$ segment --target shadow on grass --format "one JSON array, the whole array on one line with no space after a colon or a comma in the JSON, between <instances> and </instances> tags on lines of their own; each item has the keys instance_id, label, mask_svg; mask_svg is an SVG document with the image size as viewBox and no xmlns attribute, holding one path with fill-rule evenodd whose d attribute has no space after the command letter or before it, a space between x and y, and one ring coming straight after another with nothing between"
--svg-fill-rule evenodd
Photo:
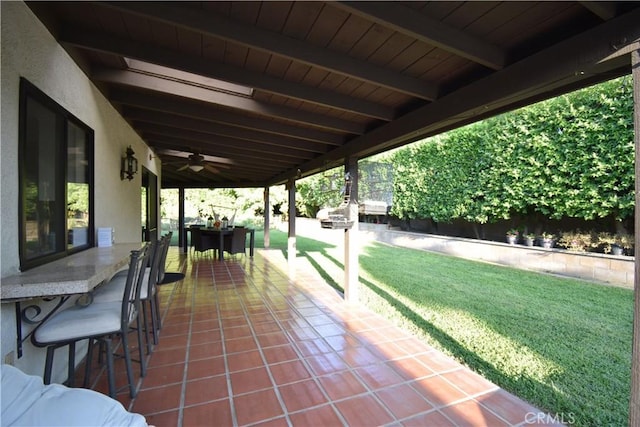
<instances>
[{"instance_id":1,"label":"shadow on grass","mask_svg":"<svg viewBox=\"0 0 640 427\"><path fill-rule=\"evenodd\" d=\"M373 293L383 301L380 314L392 321L384 308L384 304L399 313L403 320L414 326L423 334L438 344L436 347L446 351L456 359L484 377L490 381L508 390L529 389L552 396L559 401L563 399L562 395L547 385L531 378L522 376L516 379L508 376L474 352L463 345L457 340L435 325L422 317L403 303L375 284L361 277L360 282Z\"/></svg>"},{"instance_id":2,"label":"shadow on grass","mask_svg":"<svg viewBox=\"0 0 640 427\"><path fill-rule=\"evenodd\" d=\"M433 343L437 343L436 347L445 351L459 361L487 379L508 391L515 392L519 390L531 390L537 395L545 396L545 401L551 401L556 402L555 411L563 410L570 413L571 405L567 405L566 398L563 393L545 384L530 377L521 375L516 378L509 376L473 351L466 347L450 335L414 311L405 304L374 283L360 276L359 282L382 302L373 304L380 307L379 314L393 322L391 313L396 312L401 318L401 323L411 324ZM339 267L344 268L343 264L325 252L325 257ZM342 293L343 289L331 279L327 282ZM322 275L324 271L319 267L315 269ZM540 408L546 411L554 412L549 408ZM540 401L532 403L541 407ZM319 264L314 261L314 267ZM375 307L371 307L375 312Z\"/></svg>"}]
</instances>

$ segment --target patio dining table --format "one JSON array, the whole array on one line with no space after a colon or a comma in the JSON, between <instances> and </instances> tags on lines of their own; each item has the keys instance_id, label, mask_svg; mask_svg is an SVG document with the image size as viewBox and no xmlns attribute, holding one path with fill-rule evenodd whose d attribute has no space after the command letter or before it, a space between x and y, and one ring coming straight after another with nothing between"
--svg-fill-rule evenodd
<instances>
[{"instance_id":1,"label":"patio dining table","mask_svg":"<svg viewBox=\"0 0 640 427\"><path fill-rule=\"evenodd\" d=\"M219 240L218 260L223 261L224 259L224 236L233 234L233 227L225 228L212 228L198 227L202 234L217 237ZM247 228L247 232L250 236L249 251L250 249L250 257L254 257L255 237L255 229ZM184 253L188 253L189 244L188 243L188 233L191 233L192 229L191 227L184 227L183 249Z\"/></svg>"}]
</instances>

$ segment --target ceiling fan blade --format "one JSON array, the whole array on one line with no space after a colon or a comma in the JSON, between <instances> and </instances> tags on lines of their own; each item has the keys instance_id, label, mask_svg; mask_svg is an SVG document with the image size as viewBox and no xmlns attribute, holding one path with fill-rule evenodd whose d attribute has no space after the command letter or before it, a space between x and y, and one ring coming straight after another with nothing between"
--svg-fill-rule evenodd
<instances>
[{"instance_id":1,"label":"ceiling fan blade","mask_svg":"<svg viewBox=\"0 0 640 427\"><path fill-rule=\"evenodd\" d=\"M195 151L182 151L166 149L158 150L159 154L171 157L175 157L187 159L191 158L196 155L202 158L201 160L217 164L220 167L228 168L235 164L233 160L227 158L204 154L201 154Z\"/></svg>"},{"instance_id":2,"label":"ceiling fan blade","mask_svg":"<svg viewBox=\"0 0 640 427\"><path fill-rule=\"evenodd\" d=\"M185 165L181 167L176 170L178 172L182 171L188 168L189 166L190 165L186 164Z\"/></svg>"},{"instance_id":3,"label":"ceiling fan blade","mask_svg":"<svg viewBox=\"0 0 640 427\"><path fill-rule=\"evenodd\" d=\"M184 164L184 160L165 160L167 161L162 161L161 165L180 165Z\"/></svg>"},{"instance_id":4,"label":"ceiling fan blade","mask_svg":"<svg viewBox=\"0 0 640 427\"><path fill-rule=\"evenodd\" d=\"M205 162L204 167L208 172L216 174L220 174L221 171L217 168L209 164L206 164Z\"/></svg>"},{"instance_id":5,"label":"ceiling fan blade","mask_svg":"<svg viewBox=\"0 0 640 427\"><path fill-rule=\"evenodd\" d=\"M167 149L163 149L165 150L159 150L159 153L167 156L184 158L188 158L191 153L191 152L173 150Z\"/></svg>"}]
</instances>

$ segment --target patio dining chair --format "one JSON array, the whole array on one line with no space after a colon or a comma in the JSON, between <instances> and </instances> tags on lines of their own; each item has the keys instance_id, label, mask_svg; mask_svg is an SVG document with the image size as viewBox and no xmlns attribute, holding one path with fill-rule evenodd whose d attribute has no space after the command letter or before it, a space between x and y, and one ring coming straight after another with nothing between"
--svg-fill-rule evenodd
<instances>
[{"instance_id":1,"label":"patio dining chair","mask_svg":"<svg viewBox=\"0 0 640 427\"><path fill-rule=\"evenodd\" d=\"M246 241L247 229L243 227L237 227L233 229L232 234L225 235L223 239L224 245L223 250L231 255L241 253L246 255Z\"/></svg>"},{"instance_id":2,"label":"patio dining chair","mask_svg":"<svg viewBox=\"0 0 640 427\"><path fill-rule=\"evenodd\" d=\"M192 241L196 252L204 253L211 249L220 250L217 238L211 235L205 233L200 229L192 229L191 234Z\"/></svg>"},{"instance_id":3,"label":"patio dining chair","mask_svg":"<svg viewBox=\"0 0 640 427\"><path fill-rule=\"evenodd\" d=\"M76 305L55 313L41 323L34 331L31 337L32 343L39 347L47 347L44 375L44 384L50 384L55 349L65 346L69 347L68 366L68 385L73 387L75 364L75 346L77 342L88 339L89 343L87 357L85 364L85 383L87 383L91 364L91 359L94 341L98 342L106 348L106 355L109 395L115 398L117 391L115 385L114 354L113 338L120 337L121 348L125 362L129 389L131 397L136 397L128 335L133 330L137 331L139 358L141 376L146 375L141 329L139 322L140 304L140 294L144 277L144 270L149 258L149 245L144 245L140 250L131 252L129 267L123 294L119 301Z\"/></svg>"},{"instance_id":4,"label":"patio dining chair","mask_svg":"<svg viewBox=\"0 0 640 427\"><path fill-rule=\"evenodd\" d=\"M198 230L202 228L202 225L196 225L191 225L187 227L187 229L190 233L191 237L189 240L189 250L194 249L195 245L194 246L193 235L193 230L198 229ZM185 239L187 237L186 233L185 235Z\"/></svg>"}]
</instances>

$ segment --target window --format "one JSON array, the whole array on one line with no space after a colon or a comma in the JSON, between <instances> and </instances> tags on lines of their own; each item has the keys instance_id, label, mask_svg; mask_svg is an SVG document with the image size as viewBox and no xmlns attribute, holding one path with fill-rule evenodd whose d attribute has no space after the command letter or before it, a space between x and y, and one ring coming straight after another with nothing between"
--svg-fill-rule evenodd
<instances>
[{"instance_id":1,"label":"window","mask_svg":"<svg viewBox=\"0 0 640 427\"><path fill-rule=\"evenodd\" d=\"M86 248L93 247L93 131L26 80L22 78L20 97L20 134L19 138L20 192L19 214L20 218L20 268L25 270Z\"/></svg>"},{"instance_id":2,"label":"window","mask_svg":"<svg viewBox=\"0 0 640 427\"><path fill-rule=\"evenodd\" d=\"M141 189L142 197L141 203L142 209L142 220L143 232L142 241L152 241L158 239L158 235L159 231L157 225L157 207L158 203L157 192L158 194L157 176L143 166L142 169L142 185Z\"/></svg>"}]
</instances>

